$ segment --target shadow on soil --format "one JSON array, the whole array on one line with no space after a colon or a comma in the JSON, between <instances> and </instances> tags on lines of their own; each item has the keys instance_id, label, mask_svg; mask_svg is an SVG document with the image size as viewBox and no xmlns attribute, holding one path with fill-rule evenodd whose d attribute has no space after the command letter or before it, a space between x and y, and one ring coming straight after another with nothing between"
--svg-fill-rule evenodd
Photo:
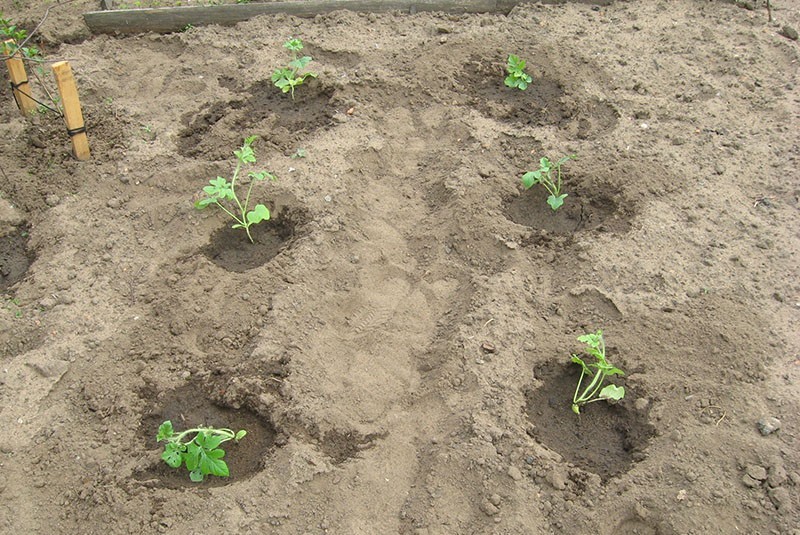
<instances>
[{"instance_id":1,"label":"shadow on soil","mask_svg":"<svg viewBox=\"0 0 800 535\"><path fill-rule=\"evenodd\" d=\"M289 247L295 234L295 220L288 209L278 210L272 209L273 215L278 212L272 219L250 227L253 243L248 239L247 234L240 228L223 227L212 234L209 244L202 248L202 252L210 261L228 271L241 273L265 264L271 260L287 247Z\"/></svg>"},{"instance_id":2,"label":"shadow on soil","mask_svg":"<svg viewBox=\"0 0 800 535\"><path fill-rule=\"evenodd\" d=\"M35 259L35 254L27 248L29 236L27 228L21 227L8 234L0 237L0 292L10 287L25 276L29 266Z\"/></svg>"}]
</instances>

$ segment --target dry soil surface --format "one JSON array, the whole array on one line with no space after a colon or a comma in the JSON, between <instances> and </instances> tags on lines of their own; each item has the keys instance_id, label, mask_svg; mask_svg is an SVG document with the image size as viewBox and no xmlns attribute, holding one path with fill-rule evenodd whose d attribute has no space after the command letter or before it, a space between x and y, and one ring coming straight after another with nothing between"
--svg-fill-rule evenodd
<instances>
[{"instance_id":1,"label":"dry soil surface","mask_svg":"<svg viewBox=\"0 0 800 535\"><path fill-rule=\"evenodd\" d=\"M242 533L309 534L797 534L800 523L800 359L798 42L784 35L800 25L800 1L773 0L773 16L720 1L654 1L524 6L504 15L334 13L309 20L267 15L229 28L209 26L169 35L91 36L80 17L96 3L80 1L53 9L37 37L46 59L69 59L76 76L89 130L91 161L73 160L63 122L53 113L20 117L8 90L0 104L0 268L0 496L0 532L20 534ZM208 180L233 172L235 150L248 135L256 135L257 168L274 172L279 180L256 185L251 198L272 208L272 220L254 227L255 245L220 210L193 208ZM167 418L179 429L205 424L249 430L240 444L226 443L231 477L198 483L162 463L155 430ZM603 329L610 360L625 371L623 401L588 405L579 417L569 409L579 370L569 356L583 351L578 335ZM272 86L271 73L288 59L282 44L290 35L303 39L317 77L298 89L295 102ZM551 211L543 189L523 190L519 178L544 156L578 155L563 166L565 206ZM4 14L31 30L50 3L2 0ZM502 85L507 54L526 58L533 81L525 92Z\"/></svg>"}]
</instances>

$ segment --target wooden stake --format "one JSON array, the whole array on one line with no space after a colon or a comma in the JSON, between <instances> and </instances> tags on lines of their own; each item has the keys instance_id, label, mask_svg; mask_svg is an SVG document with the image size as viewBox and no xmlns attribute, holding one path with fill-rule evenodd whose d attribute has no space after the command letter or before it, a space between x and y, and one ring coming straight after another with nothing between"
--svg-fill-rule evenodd
<instances>
[{"instance_id":1,"label":"wooden stake","mask_svg":"<svg viewBox=\"0 0 800 535\"><path fill-rule=\"evenodd\" d=\"M3 50L5 54L10 56L6 61L13 90L13 95L20 110L23 115L28 115L37 110L37 104L30 96L30 87L24 64L20 56L21 52L16 50L12 56L11 53L16 47L16 42L13 40L5 40Z\"/></svg>"},{"instance_id":2,"label":"wooden stake","mask_svg":"<svg viewBox=\"0 0 800 535\"><path fill-rule=\"evenodd\" d=\"M52 65L64 110L64 114L72 144L74 156L79 160L88 160L90 155L88 139L75 81L69 63L65 61L60 61Z\"/></svg>"}]
</instances>

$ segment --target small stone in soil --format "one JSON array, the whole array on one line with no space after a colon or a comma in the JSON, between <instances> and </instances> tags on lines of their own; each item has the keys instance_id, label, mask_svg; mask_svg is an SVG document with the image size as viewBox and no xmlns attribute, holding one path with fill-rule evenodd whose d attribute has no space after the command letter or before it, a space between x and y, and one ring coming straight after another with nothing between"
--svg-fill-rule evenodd
<instances>
[{"instance_id":1,"label":"small stone in soil","mask_svg":"<svg viewBox=\"0 0 800 535\"><path fill-rule=\"evenodd\" d=\"M775 506L779 511L785 509L791 505L791 497L789 491L784 487L781 487L773 489L769 492L769 497Z\"/></svg>"},{"instance_id":2,"label":"small stone in soil","mask_svg":"<svg viewBox=\"0 0 800 535\"><path fill-rule=\"evenodd\" d=\"M765 417L760 419L757 423L757 427L760 433L765 436L769 435L780 429L782 423L777 418L773 417Z\"/></svg>"},{"instance_id":3,"label":"small stone in soil","mask_svg":"<svg viewBox=\"0 0 800 535\"><path fill-rule=\"evenodd\" d=\"M747 475L748 475L754 479L759 481L763 481L767 479L767 471L764 467L756 465L749 465L746 470Z\"/></svg>"},{"instance_id":4,"label":"small stone in soil","mask_svg":"<svg viewBox=\"0 0 800 535\"><path fill-rule=\"evenodd\" d=\"M761 482L753 478L747 474L745 474L742 479L743 484L747 487L752 488L759 487L761 484Z\"/></svg>"},{"instance_id":5,"label":"small stone in soil","mask_svg":"<svg viewBox=\"0 0 800 535\"><path fill-rule=\"evenodd\" d=\"M798 31L792 27L788 25L784 25L782 28L780 34L792 40L797 41L798 39Z\"/></svg>"}]
</instances>

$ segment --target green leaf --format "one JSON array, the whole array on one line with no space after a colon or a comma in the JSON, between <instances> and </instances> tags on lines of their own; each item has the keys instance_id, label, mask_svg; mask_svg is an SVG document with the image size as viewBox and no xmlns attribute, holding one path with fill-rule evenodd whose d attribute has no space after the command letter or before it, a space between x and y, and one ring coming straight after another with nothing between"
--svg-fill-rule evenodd
<instances>
[{"instance_id":1,"label":"green leaf","mask_svg":"<svg viewBox=\"0 0 800 535\"><path fill-rule=\"evenodd\" d=\"M179 468L183 461L183 454L180 448L176 448L176 445L172 444L168 444L165 446L165 450L162 454L161 457L170 467L175 468Z\"/></svg>"},{"instance_id":2,"label":"green leaf","mask_svg":"<svg viewBox=\"0 0 800 535\"><path fill-rule=\"evenodd\" d=\"M568 155L561 158L555 163L556 167L559 167L567 161L577 159L577 156L573 154L574 155Z\"/></svg>"},{"instance_id":3,"label":"green leaf","mask_svg":"<svg viewBox=\"0 0 800 535\"><path fill-rule=\"evenodd\" d=\"M220 459L224 457L225 455L225 451L221 449L214 449L209 451L208 452L207 450L206 455L212 459Z\"/></svg>"},{"instance_id":4,"label":"green leaf","mask_svg":"<svg viewBox=\"0 0 800 535\"><path fill-rule=\"evenodd\" d=\"M602 389L598 397L601 399L621 400L625 395L625 391L624 387L619 386L613 385L608 385Z\"/></svg>"},{"instance_id":5,"label":"green leaf","mask_svg":"<svg viewBox=\"0 0 800 535\"><path fill-rule=\"evenodd\" d=\"M607 368L603 368L602 371L603 371L605 375L615 375L624 376L625 374L621 369L614 367L610 365L606 364Z\"/></svg>"},{"instance_id":6,"label":"green leaf","mask_svg":"<svg viewBox=\"0 0 800 535\"><path fill-rule=\"evenodd\" d=\"M202 448L194 442L188 443L187 451L184 455L184 459L186 464L187 469L191 471L197 469L200 459L202 452Z\"/></svg>"},{"instance_id":7,"label":"green leaf","mask_svg":"<svg viewBox=\"0 0 800 535\"><path fill-rule=\"evenodd\" d=\"M237 158L243 163L256 163L256 158L253 150L249 143L248 144L246 139L240 150L233 151Z\"/></svg>"},{"instance_id":8,"label":"green leaf","mask_svg":"<svg viewBox=\"0 0 800 535\"><path fill-rule=\"evenodd\" d=\"M247 431L245 430L241 430L236 433L234 440L237 442L243 438L247 433Z\"/></svg>"},{"instance_id":9,"label":"green leaf","mask_svg":"<svg viewBox=\"0 0 800 535\"><path fill-rule=\"evenodd\" d=\"M301 39L295 38L291 38L282 45L289 50L295 52L299 51L303 49L303 44Z\"/></svg>"},{"instance_id":10,"label":"green leaf","mask_svg":"<svg viewBox=\"0 0 800 535\"><path fill-rule=\"evenodd\" d=\"M312 60L312 58L308 56L304 56L293 60L288 63L289 67L296 70L300 70L306 67Z\"/></svg>"},{"instance_id":11,"label":"green leaf","mask_svg":"<svg viewBox=\"0 0 800 535\"><path fill-rule=\"evenodd\" d=\"M157 437L157 441L166 440L174 435L174 431L173 426L170 420L166 420L159 427Z\"/></svg>"},{"instance_id":12,"label":"green leaf","mask_svg":"<svg viewBox=\"0 0 800 535\"><path fill-rule=\"evenodd\" d=\"M525 189L529 189L535 184L539 183L541 177L539 171L533 172L528 172L524 174L522 178L522 182L525 188Z\"/></svg>"},{"instance_id":13,"label":"green leaf","mask_svg":"<svg viewBox=\"0 0 800 535\"><path fill-rule=\"evenodd\" d=\"M564 194L557 196L551 194L548 198L547 202L554 211L561 207L564 202L564 200L567 196L567 194Z\"/></svg>"},{"instance_id":14,"label":"green leaf","mask_svg":"<svg viewBox=\"0 0 800 535\"><path fill-rule=\"evenodd\" d=\"M521 70L525 68L526 62L520 59L518 55L510 54L507 60L507 66L509 71L516 71Z\"/></svg>"},{"instance_id":15,"label":"green leaf","mask_svg":"<svg viewBox=\"0 0 800 535\"><path fill-rule=\"evenodd\" d=\"M270 219L270 211L266 206L262 204L258 204L253 208L255 209L247 213L247 220L249 224L256 224L262 221Z\"/></svg>"},{"instance_id":16,"label":"green leaf","mask_svg":"<svg viewBox=\"0 0 800 535\"><path fill-rule=\"evenodd\" d=\"M199 469L195 469L190 472L190 477L191 481L196 482L201 482L203 481L205 476L204 475Z\"/></svg>"},{"instance_id":17,"label":"green leaf","mask_svg":"<svg viewBox=\"0 0 800 535\"><path fill-rule=\"evenodd\" d=\"M590 333L582 335L577 338L578 341L584 343L590 347L595 349L599 349L601 345L602 335L602 330L598 330L597 333Z\"/></svg>"},{"instance_id":18,"label":"green leaf","mask_svg":"<svg viewBox=\"0 0 800 535\"><path fill-rule=\"evenodd\" d=\"M214 459L205 455L201 458L200 469L203 473L211 474L216 476L225 477L229 476L229 470L227 464L222 459Z\"/></svg>"},{"instance_id":19,"label":"green leaf","mask_svg":"<svg viewBox=\"0 0 800 535\"><path fill-rule=\"evenodd\" d=\"M277 180L277 177L270 173L265 171L258 172L250 172L248 176L254 180L258 181L262 181L268 178L271 180Z\"/></svg>"},{"instance_id":20,"label":"green leaf","mask_svg":"<svg viewBox=\"0 0 800 535\"><path fill-rule=\"evenodd\" d=\"M290 78L293 74L291 69L285 68L281 68L274 71L271 78L273 82L277 84L278 81L282 79Z\"/></svg>"},{"instance_id":21,"label":"green leaf","mask_svg":"<svg viewBox=\"0 0 800 535\"><path fill-rule=\"evenodd\" d=\"M571 360L572 362L580 365L585 373L591 376L593 374L582 359L576 355L572 355Z\"/></svg>"},{"instance_id":22,"label":"green leaf","mask_svg":"<svg viewBox=\"0 0 800 535\"><path fill-rule=\"evenodd\" d=\"M215 203L215 199L205 198L199 200L194 203L195 208L199 210L201 210L205 208L209 205Z\"/></svg>"},{"instance_id":23,"label":"green leaf","mask_svg":"<svg viewBox=\"0 0 800 535\"><path fill-rule=\"evenodd\" d=\"M223 437L220 435L205 434L204 439L201 445L205 450L213 450L217 448L222 442Z\"/></svg>"}]
</instances>

